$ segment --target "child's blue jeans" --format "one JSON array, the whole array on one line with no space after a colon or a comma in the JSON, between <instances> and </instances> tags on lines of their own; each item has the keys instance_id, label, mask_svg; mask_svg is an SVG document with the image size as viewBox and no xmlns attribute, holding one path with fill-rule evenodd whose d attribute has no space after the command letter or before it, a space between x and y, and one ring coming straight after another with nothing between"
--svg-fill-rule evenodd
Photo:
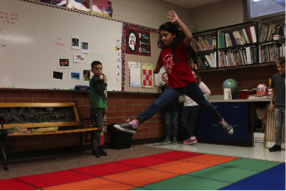
<instances>
[{"instance_id":1,"label":"child's blue jeans","mask_svg":"<svg viewBox=\"0 0 286 191\"><path fill-rule=\"evenodd\" d=\"M169 102L176 97L177 97L182 94L186 95L192 99L208 112L215 120L219 122L222 121L222 118L218 112L211 103L206 100L201 90L195 81L191 83L186 85L185 87L176 89L172 88L168 88L162 93L160 97L155 100L149 107L138 116L135 118L140 120L140 124L144 122L153 116L158 110L164 106Z\"/></svg>"}]
</instances>

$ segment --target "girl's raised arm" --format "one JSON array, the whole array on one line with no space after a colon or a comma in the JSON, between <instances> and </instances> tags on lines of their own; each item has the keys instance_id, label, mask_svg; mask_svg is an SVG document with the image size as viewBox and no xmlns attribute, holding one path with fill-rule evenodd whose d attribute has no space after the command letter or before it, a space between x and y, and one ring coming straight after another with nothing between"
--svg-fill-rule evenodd
<instances>
[{"instance_id":1,"label":"girl's raised arm","mask_svg":"<svg viewBox=\"0 0 286 191\"><path fill-rule=\"evenodd\" d=\"M189 47L191 42L193 38L193 36L191 32L187 27L179 18L176 13L172 10L173 11L168 11L167 15L167 18L171 19L170 20L170 22L177 24L181 29L185 36L184 43L186 47Z\"/></svg>"}]
</instances>

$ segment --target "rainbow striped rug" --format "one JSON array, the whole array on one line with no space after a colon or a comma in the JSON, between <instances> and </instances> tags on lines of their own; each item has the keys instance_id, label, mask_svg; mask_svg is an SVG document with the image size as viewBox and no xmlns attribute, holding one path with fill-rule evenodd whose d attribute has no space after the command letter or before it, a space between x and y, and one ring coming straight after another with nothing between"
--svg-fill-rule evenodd
<instances>
[{"instance_id":1,"label":"rainbow striped rug","mask_svg":"<svg viewBox=\"0 0 286 191\"><path fill-rule=\"evenodd\" d=\"M28 190L32 189L55 190L127 190L131 189L142 190L285 190L285 163L258 160L216 155L176 151L170 151L170 152L118 161L55 172L0 180L0 190Z\"/></svg>"}]
</instances>

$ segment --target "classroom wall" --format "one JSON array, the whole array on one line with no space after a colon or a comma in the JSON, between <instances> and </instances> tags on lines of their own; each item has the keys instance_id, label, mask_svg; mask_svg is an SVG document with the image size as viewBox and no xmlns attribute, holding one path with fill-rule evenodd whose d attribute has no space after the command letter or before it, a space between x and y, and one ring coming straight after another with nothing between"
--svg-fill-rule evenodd
<instances>
[{"instance_id":1,"label":"classroom wall","mask_svg":"<svg viewBox=\"0 0 286 191\"><path fill-rule=\"evenodd\" d=\"M191 12L187 9L159 0L112 0L112 6L114 11L113 14L113 18L119 20L147 27L158 29L160 25L164 23L170 21L166 17L166 13L170 10L176 11L181 20L187 25L191 24Z\"/></svg>"},{"instance_id":2,"label":"classroom wall","mask_svg":"<svg viewBox=\"0 0 286 191\"><path fill-rule=\"evenodd\" d=\"M243 0L223 0L218 2L207 5L190 10L190 14L191 22L195 27L194 31L192 32L198 32L208 30L210 29L222 27L235 24L242 23L244 22Z\"/></svg>"}]
</instances>

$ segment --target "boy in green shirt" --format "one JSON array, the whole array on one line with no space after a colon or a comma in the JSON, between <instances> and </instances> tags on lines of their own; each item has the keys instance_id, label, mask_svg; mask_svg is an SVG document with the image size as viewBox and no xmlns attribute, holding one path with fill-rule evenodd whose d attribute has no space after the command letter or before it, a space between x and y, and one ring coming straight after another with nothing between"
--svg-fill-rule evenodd
<instances>
[{"instance_id":1,"label":"boy in green shirt","mask_svg":"<svg viewBox=\"0 0 286 191\"><path fill-rule=\"evenodd\" d=\"M90 90L89 96L91 104L90 107L90 116L92 121L94 122L95 126L99 128L99 131L95 131L95 133L91 135L94 136L94 141L92 145L96 146L95 147L95 153L92 153L98 158L100 158L100 156L107 156L107 154L100 146L100 136L102 132L102 127L104 114L107 109L107 77L106 75L102 73L102 63L98 61L95 61L91 63L91 71L94 75L90 80L89 84Z\"/></svg>"}]
</instances>

